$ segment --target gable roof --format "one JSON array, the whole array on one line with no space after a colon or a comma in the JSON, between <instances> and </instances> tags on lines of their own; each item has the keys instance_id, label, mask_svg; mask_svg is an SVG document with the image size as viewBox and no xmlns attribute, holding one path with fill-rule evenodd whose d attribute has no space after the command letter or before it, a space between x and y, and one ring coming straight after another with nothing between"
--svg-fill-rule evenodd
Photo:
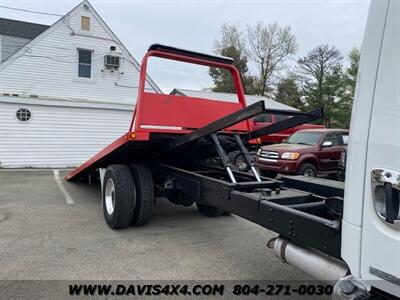
<instances>
[{"instance_id":1,"label":"gable roof","mask_svg":"<svg viewBox=\"0 0 400 300\"><path fill-rule=\"evenodd\" d=\"M209 91L198 91L186 89L175 89L169 94L201 98L212 99L230 102L237 102L237 95L232 93L224 93ZM265 102L265 108L268 109L289 110L298 111L298 109L289 106L273 100L269 98L261 96L253 95L245 95L247 106L257 102L261 100Z\"/></svg>"},{"instance_id":2,"label":"gable roof","mask_svg":"<svg viewBox=\"0 0 400 300\"><path fill-rule=\"evenodd\" d=\"M87 4L94 14L95 18L101 23L106 30L113 38L114 41L118 43L125 53L131 60L138 71L140 74L140 66L139 62L138 62L124 45L118 38L97 12L91 5L88 0L84 0L76 7L78 7L83 4ZM151 78L147 73L146 77L146 81L159 93L163 93L162 90L158 86Z\"/></svg>"},{"instance_id":3,"label":"gable roof","mask_svg":"<svg viewBox=\"0 0 400 300\"><path fill-rule=\"evenodd\" d=\"M34 39L43 32L51 26L46 25L27 22L2 18L0 18L0 35L3 35L28 39Z\"/></svg>"},{"instance_id":4,"label":"gable roof","mask_svg":"<svg viewBox=\"0 0 400 300\"><path fill-rule=\"evenodd\" d=\"M51 26L43 25L48 27L45 29L34 38L13 54L1 63L0 61L0 72L2 68L3 68L15 58L17 59L19 55L21 55L26 51L33 45L40 41L44 37L49 34L51 30L59 24L64 22L66 18L81 6L85 5L89 8L93 15L96 19L103 27L106 31L111 36L113 41L117 43L121 48L124 53L131 61L133 66L140 72L140 65L138 62L124 45L113 32L104 21L93 7L88 0L84 0L77 5L66 14L53 24ZM147 74L146 79L147 83L158 93L162 93L162 91L154 81ZM24 22L24 23L33 24L33 23ZM34 24L37 25L42 25L40 24Z\"/></svg>"}]
</instances>

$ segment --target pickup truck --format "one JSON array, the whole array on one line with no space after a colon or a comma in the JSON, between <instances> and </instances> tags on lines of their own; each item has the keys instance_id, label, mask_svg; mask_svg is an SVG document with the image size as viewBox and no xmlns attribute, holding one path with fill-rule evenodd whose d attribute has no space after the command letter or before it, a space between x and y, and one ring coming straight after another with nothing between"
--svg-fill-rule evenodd
<instances>
[{"instance_id":1,"label":"pickup truck","mask_svg":"<svg viewBox=\"0 0 400 300\"><path fill-rule=\"evenodd\" d=\"M306 124L301 124L303 125L296 126L288 129L282 130L278 132L260 137L259 140L262 145L267 145L279 143L286 139L294 133L300 130L309 129L321 129L326 127L324 125ZM269 125L286 120L289 117L276 114L263 114L258 116L253 119L253 128L256 129L262 128Z\"/></svg>"},{"instance_id":2,"label":"pickup truck","mask_svg":"<svg viewBox=\"0 0 400 300\"><path fill-rule=\"evenodd\" d=\"M300 124L302 125L295 126L291 128L281 130L277 132L271 134L267 134L260 137L251 145L248 146L249 150L253 157L256 155L256 152L259 145L270 145L280 143L285 140L293 134L298 131L308 129L323 129L326 127L322 125L308 124ZM260 129L277 123L282 122L290 118L291 117L286 115L272 114L262 114L257 116L250 121L254 130ZM244 160L243 155L238 151L228 153L233 163L234 168L240 171L249 171L248 167ZM273 177L273 173L268 174Z\"/></svg>"},{"instance_id":3,"label":"pickup truck","mask_svg":"<svg viewBox=\"0 0 400 300\"><path fill-rule=\"evenodd\" d=\"M260 171L260 174L269 177L276 177L277 173L290 174L295 174L314 177L319 173L336 175L338 168L338 163L342 150L347 147L348 135L348 130L338 129L310 129L297 131L282 143L273 145L263 146L258 150L255 163Z\"/></svg>"}]
</instances>

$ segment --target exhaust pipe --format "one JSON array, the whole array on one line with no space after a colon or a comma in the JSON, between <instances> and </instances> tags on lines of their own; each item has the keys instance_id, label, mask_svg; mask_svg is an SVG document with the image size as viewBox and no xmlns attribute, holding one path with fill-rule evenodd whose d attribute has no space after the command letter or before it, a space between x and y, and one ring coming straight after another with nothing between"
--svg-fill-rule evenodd
<instances>
[{"instance_id":1,"label":"exhaust pipe","mask_svg":"<svg viewBox=\"0 0 400 300\"><path fill-rule=\"evenodd\" d=\"M336 281L349 274L349 269L346 263L337 259L309 248L301 247L285 239L279 237L274 240L270 240L267 245L269 247L274 249L274 254L284 262L289 264L307 274L319 280L332 280Z\"/></svg>"}]
</instances>

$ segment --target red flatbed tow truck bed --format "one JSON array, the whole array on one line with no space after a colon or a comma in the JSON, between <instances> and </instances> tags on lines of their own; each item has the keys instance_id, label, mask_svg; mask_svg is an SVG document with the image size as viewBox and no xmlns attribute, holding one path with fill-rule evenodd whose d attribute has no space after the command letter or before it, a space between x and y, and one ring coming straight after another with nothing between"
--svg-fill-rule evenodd
<instances>
[{"instance_id":1,"label":"red flatbed tow truck bed","mask_svg":"<svg viewBox=\"0 0 400 300\"><path fill-rule=\"evenodd\" d=\"M232 63L232 59L208 55L156 44L151 46L142 61L137 102L134 110L130 127L126 133L79 167L67 174L65 180L74 180L92 173L97 169L113 163L130 163L139 162L154 156L156 151L169 150L168 143L175 137L184 135L195 136L194 132L208 125L214 131L221 131L232 134L243 134L251 132L252 128L248 118L261 113L269 112L289 115L297 114L292 111L272 110L266 111L261 101L247 109L244 92L239 73ZM237 90L238 102L226 102L215 100L182 96L151 93L145 91L146 73L149 57L156 57L229 70ZM241 110L245 111L241 114L239 113L221 126L211 126L215 121ZM307 118L305 114L297 113L300 119L296 121L302 123L301 118ZM283 122L279 122L267 127L272 129ZM317 110L313 114L318 116L322 113ZM293 125L289 124L281 128Z\"/></svg>"},{"instance_id":2,"label":"red flatbed tow truck bed","mask_svg":"<svg viewBox=\"0 0 400 300\"><path fill-rule=\"evenodd\" d=\"M239 74L231 59L198 53L161 45L152 45L142 61L137 104L134 110L130 127L126 133L79 167L67 174L66 180L74 181L100 177L104 217L109 227L115 229L143 225L149 221L156 196L161 196L176 204L189 206L195 203L201 213L207 216L217 216L225 212L230 212L281 234L283 238L311 247L333 256L340 257L340 224L343 190L331 184L285 178L278 180L259 176L253 165L246 147L256 138L321 118L323 114L321 108L308 113L266 109L262 100L247 107ZM228 70L231 74L237 91L238 102L234 103L214 100L172 95L145 93L145 77L149 57L156 57ZM253 131L249 119L264 113L280 114L292 117ZM226 151L239 150L252 173L246 173L233 171ZM309 234L311 229L314 235Z\"/></svg>"}]
</instances>

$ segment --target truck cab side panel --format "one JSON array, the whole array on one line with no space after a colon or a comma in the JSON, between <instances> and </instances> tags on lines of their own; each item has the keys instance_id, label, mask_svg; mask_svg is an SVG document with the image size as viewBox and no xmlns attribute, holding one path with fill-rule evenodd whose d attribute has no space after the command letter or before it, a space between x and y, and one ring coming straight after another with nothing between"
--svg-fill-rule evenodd
<instances>
[{"instance_id":1,"label":"truck cab side panel","mask_svg":"<svg viewBox=\"0 0 400 300\"><path fill-rule=\"evenodd\" d=\"M365 163L367 150L367 139L372 109L372 105L381 46L382 41L388 5L388 1L372 1L370 7L367 24L361 51L361 58L356 87L355 98L352 112L347 159L347 167L346 178L352 178L345 181L345 191L344 212L342 222L342 257L349 266L352 274L357 277L360 277L360 273L361 231L363 213L364 183L366 168Z\"/></svg>"},{"instance_id":2,"label":"truck cab side panel","mask_svg":"<svg viewBox=\"0 0 400 300\"><path fill-rule=\"evenodd\" d=\"M400 59L400 1L390 1L387 16L376 83L369 131L365 177L362 235L361 256L361 276L366 279L373 280L377 287L400 296L400 228L399 205L398 201L400 190ZM387 189L390 195L386 195L383 189ZM379 184L374 177L379 176ZM391 217L392 211L395 216Z\"/></svg>"},{"instance_id":3,"label":"truck cab side panel","mask_svg":"<svg viewBox=\"0 0 400 300\"><path fill-rule=\"evenodd\" d=\"M400 239L400 230L399 223L392 224L378 213L385 215L386 211L384 207L376 209L375 205L378 198L385 197L384 193L376 193L371 177L375 170L390 170L383 172L389 177L400 171L400 93L399 89L400 73L400 21L398 17L400 13L400 3L396 1L372 1L363 45L352 120L345 190L344 213L342 226L342 256L349 266L352 274L365 280L371 280L371 285L400 297L400 254L398 250Z\"/></svg>"}]
</instances>

